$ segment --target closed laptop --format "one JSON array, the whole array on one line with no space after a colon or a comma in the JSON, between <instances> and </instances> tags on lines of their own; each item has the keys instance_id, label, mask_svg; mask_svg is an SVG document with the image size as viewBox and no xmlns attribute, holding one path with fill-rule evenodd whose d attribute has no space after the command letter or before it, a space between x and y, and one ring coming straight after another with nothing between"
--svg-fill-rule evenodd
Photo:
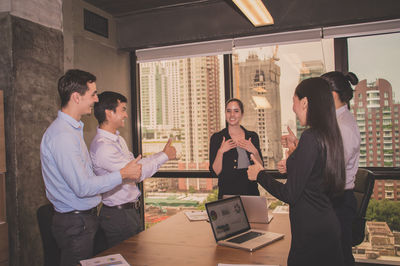
<instances>
[{"instance_id":1,"label":"closed laptop","mask_svg":"<svg viewBox=\"0 0 400 266\"><path fill-rule=\"evenodd\" d=\"M247 216L249 222L252 223L268 223L272 220L273 216L274 215L268 214L268 210L267 199L263 196L241 195L241 199ZM223 195L223 198L227 198L235 196L236 195Z\"/></svg>"}]
</instances>

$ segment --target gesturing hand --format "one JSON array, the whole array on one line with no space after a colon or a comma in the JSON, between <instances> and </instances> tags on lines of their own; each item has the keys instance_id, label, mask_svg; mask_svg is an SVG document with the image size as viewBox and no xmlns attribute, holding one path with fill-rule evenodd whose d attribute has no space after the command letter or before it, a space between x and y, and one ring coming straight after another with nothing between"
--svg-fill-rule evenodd
<instances>
[{"instance_id":1,"label":"gesturing hand","mask_svg":"<svg viewBox=\"0 0 400 266\"><path fill-rule=\"evenodd\" d=\"M167 155L169 160L176 159L176 150L174 146L172 146L172 139L170 138L166 144L163 150L163 152Z\"/></svg>"},{"instance_id":2,"label":"gesturing hand","mask_svg":"<svg viewBox=\"0 0 400 266\"><path fill-rule=\"evenodd\" d=\"M256 160L254 155L252 153L250 156L254 163L253 165L250 165L247 171L248 177L248 179L253 181L257 180L258 173L262 170L264 170L263 166Z\"/></svg>"},{"instance_id":3,"label":"gesturing hand","mask_svg":"<svg viewBox=\"0 0 400 266\"><path fill-rule=\"evenodd\" d=\"M286 165L286 159L284 159L282 160L277 163L277 167L278 171L282 174L285 174L287 172Z\"/></svg>"},{"instance_id":4,"label":"gesturing hand","mask_svg":"<svg viewBox=\"0 0 400 266\"><path fill-rule=\"evenodd\" d=\"M238 146L236 144L233 140L234 139L230 139L226 141L225 142L225 138L224 136L220 147L219 150L222 154Z\"/></svg>"},{"instance_id":5,"label":"gesturing hand","mask_svg":"<svg viewBox=\"0 0 400 266\"><path fill-rule=\"evenodd\" d=\"M241 139L237 141L238 146L244 149L249 152L254 154L258 153L257 149L256 148L251 141L251 138L247 139L249 140L243 139Z\"/></svg>"},{"instance_id":6,"label":"gesturing hand","mask_svg":"<svg viewBox=\"0 0 400 266\"><path fill-rule=\"evenodd\" d=\"M288 125L287 129L289 134L285 135L284 134L281 138L281 143L284 148L294 149L292 150L294 150L297 145L298 141L298 140Z\"/></svg>"},{"instance_id":7,"label":"gesturing hand","mask_svg":"<svg viewBox=\"0 0 400 266\"><path fill-rule=\"evenodd\" d=\"M125 167L120 170L120 173L123 179L127 178L136 181L140 180L142 169L142 165L137 162L141 159L141 155L140 154L137 158L129 162Z\"/></svg>"}]
</instances>

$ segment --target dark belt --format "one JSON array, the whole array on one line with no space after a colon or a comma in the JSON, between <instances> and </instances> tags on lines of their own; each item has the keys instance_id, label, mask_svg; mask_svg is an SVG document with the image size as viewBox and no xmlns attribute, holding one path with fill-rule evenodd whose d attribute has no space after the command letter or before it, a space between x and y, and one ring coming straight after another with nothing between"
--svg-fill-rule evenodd
<instances>
[{"instance_id":1,"label":"dark belt","mask_svg":"<svg viewBox=\"0 0 400 266\"><path fill-rule=\"evenodd\" d=\"M61 213L56 211L57 213L64 214L84 214L93 215L97 215L97 207L94 207L94 208L87 210L74 210L69 212Z\"/></svg>"},{"instance_id":2,"label":"dark belt","mask_svg":"<svg viewBox=\"0 0 400 266\"><path fill-rule=\"evenodd\" d=\"M129 202L124 204L112 206L108 206L103 204L104 207L116 209L134 209L139 210L140 208L140 201L138 200L134 202Z\"/></svg>"}]
</instances>

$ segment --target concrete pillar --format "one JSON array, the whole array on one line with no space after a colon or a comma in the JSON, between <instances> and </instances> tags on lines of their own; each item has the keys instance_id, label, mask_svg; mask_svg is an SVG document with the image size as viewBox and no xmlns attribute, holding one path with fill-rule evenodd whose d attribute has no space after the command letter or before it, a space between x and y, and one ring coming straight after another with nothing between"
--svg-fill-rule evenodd
<instances>
[{"instance_id":1,"label":"concrete pillar","mask_svg":"<svg viewBox=\"0 0 400 266\"><path fill-rule=\"evenodd\" d=\"M42 256L42 246L36 218L36 211L39 206L46 203L43 181L41 173L39 150L41 138L45 130L56 115L59 104L56 86L58 77L63 73L63 44L61 0L11 0L0 2L0 89L4 91L6 156L7 171L6 176L6 190L7 218L9 229L10 266L25 265L43 265Z\"/></svg>"}]
</instances>

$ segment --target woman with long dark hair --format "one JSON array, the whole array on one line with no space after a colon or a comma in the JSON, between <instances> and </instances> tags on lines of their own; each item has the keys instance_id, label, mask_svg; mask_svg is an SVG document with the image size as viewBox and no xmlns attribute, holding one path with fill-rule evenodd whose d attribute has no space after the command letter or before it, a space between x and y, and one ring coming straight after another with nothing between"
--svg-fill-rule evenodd
<instances>
[{"instance_id":1,"label":"woman with long dark hair","mask_svg":"<svg viewBox=\"0 0 400 266\"><path fill-rule=\"evenodd\" d=\"M298 118L301 125L310 127L303 132L296 148L287 159L286 165L287 171L287 180L285 184L276 180L270 175L264 172L262 165L257 162L248 168L248 176L250 180L256 180L269 192L277 198L289 204L292 238L288 261L288 266L301 265L327 265L337 266L344 265L340 237L341 231L339 222L332 206L331 199L342 194L344 189L345 177L343 146L339 128L337 123L334 102L328 83L323 78L310 78L301 82L296 88L293 98L293 110Z\"/></svg>"},{"instance_id":2,"label":"woman with long dark hair","mask_svg":"<svg viewBox=\"0 0 400 266\"><path fill-rule=\"evenodd\" d=\"M226 102L225 113L227 127L211 136L209 153L210 171L214 177L218 177L218 198L221 199L223 195L259 195L257 182L248 180L247 173L248 166L251 164L250 155L252 153L257 161L263 164L259 142L259 138L256 132L249 131L240 125L244 112L243 104L239 99L233 98Z\"/></svg>"},{"instance_id":3,"label":"woman with long dark hair","mask_svg":"<svg viewBox=\"0 0 400 266\"><path fill-rule=\"evenodd\" d=\"M351 85L357 85L358 79L354 73L350 72L346 74L336 71L331 71L320 76L329 83L335 103L337 120L340 129L343 142L346 177L345 184L345 190L342 196L333 199L333 206L341 225L342 235L342 246L345 263L346 266L354 266L354 258L352 252L352 226L356 211L357 203L353 192L355 179L359 163L360 147L361 139L357 123L349 109L349 103L353 96L353 90Z\"/></svg>"}]
</instances>

